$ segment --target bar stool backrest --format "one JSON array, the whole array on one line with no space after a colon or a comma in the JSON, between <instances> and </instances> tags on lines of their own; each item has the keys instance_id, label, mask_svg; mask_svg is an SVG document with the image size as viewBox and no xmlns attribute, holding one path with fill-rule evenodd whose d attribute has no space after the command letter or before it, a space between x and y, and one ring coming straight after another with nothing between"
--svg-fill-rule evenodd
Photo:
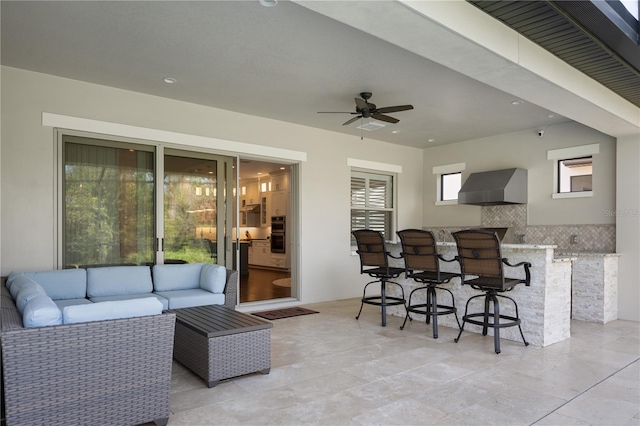
<instances>
[{"instance_id":1,"label":"bar stool backrest","mask_svg":"<svg viewBox=\"0 0 640 426\"><path fill-rule=\"evenodd\" d=\"M465 275L473 275L482 278L489 278L498 279L504 281L503 265L499 240L495 232L480 230L464 230L453 233L457 246L458 254L458 258L460 265L462 282L464 283L465 279Z\"/></svg>"},{"instance_id":2,"label":"bar stool backrest","mask_svg":"<svg viewBox=\"0 0 640 426\"><path fill-rule=\"evenodd\" d=\"M357 252L360 258L361 268L361 273L366 273L365 267L377 267L388 268L388 260L384 237L382 233L378 231L365 229L361 230L357 230L352 232L356 240L357 246L358 247Z\"/></svg>"},{"instance_id":3,"label":"bar stool backrest","mask_svg":"<svg viewBox=\"0 0 640 426\"><path fill-rule=\"evenodd\" d=\"M402 250L402 256L405 262L405 267L407 271L429 271L439 273L439 261L435 238L431 231L415 229L409 229L396 232L401 240Z\"/></svg>"}]
</instances>

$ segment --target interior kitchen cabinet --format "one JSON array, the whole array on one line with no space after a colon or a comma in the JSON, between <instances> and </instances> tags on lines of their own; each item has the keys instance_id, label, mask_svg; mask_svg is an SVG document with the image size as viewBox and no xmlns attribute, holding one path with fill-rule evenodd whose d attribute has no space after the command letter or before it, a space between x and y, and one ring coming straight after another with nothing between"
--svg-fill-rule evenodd
<instances>
[{"instance_id":1,"label":"interior kitchen cabinet","mask_svg":"<svg viewBox=\"0 0 640 426\"><path fill-rule=\"evenodd\" d=\"M260 194L259 189L259 183L257 179L253 179L242 182L241 189L241 207L252 204L259 204L259 198Z\"/></svg>"},{"instance_id":2,"label":"interior kitchen cabinet","mask_svg":"<svg viewBox=\"0 0 640 426\"><path fill-rule=\"evenodd\" d=\"M281 173L277 174L271 174L271 191L287 191L289 188L289 174L285 173Z\"/></svg>"},{"instance_id":3,"label":"interior kitchen cabinet","mask_svg":"<svg viewBox=\"0 0 640 426\"><path fill-rule=\"evenodd\" d=\"M260 198L260 204L261 208L260 211L260 227L269 227L271 224L270 218L271 216L271 194L267 192L262 192Z\"/></svg>"},{"instance_id":4,"label":"interior kitchen cabinet","mask_svg":"<svg viewBox=\"0 0 640 426\"><path fill-rule=\"evenodd\" d=\"M249 249L248 257L250 265L265 266L271 266L271 257L270 240L252 240Z\"/></svg>"},{"instance_id":5,"label":"interior kitchen cabinet","mask_svg":"<svg viewBox=\"0 0 640 426\"><path fill-rule=\"evenodd\" d=\"M289 196L289 192L285 190L281 191L273 191L271 194L271 216L286 216Z\"/></svg>"}]
</instances>

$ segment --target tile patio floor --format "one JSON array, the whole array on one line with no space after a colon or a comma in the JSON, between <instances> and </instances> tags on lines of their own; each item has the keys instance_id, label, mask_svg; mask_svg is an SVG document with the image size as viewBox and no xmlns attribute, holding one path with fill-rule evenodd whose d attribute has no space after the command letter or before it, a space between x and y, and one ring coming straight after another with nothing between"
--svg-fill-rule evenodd
<instances>
[{"instance_id":1,"label":"tile patio floor","mask_svg":"<svg viewBox=\"0 0 640 426\"><path fill-rule=\"evenodd\" d=\"M545 348L534 347L503 339L501 355L493 353L493 338L465 332L458 344L452 342L458 330L440 326L440 339L434 340L423 322L414 320L401 332L402 318L389 316L386 327L381 327L379 310L366 304L359 321L354 320L360 304L358 298L303 306L321 313L273 321L272 338L272 369L269 375L253 374L225 381L210 390L203 381L178 363L174 363L169 425L444 425L640 425L640 323L625 321L615 321L605 325L572 321L572 338Z\"/></svg>"}]
</instances>

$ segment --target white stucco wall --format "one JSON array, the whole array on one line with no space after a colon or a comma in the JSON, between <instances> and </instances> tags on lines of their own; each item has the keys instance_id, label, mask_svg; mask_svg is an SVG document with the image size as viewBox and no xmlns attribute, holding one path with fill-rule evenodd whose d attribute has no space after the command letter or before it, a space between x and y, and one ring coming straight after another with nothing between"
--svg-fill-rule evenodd
<instances>
[{"instance_id":1,"label":"white stucco wall","mask_svg":"<svg viewBox=\"0 0 640 426\"><path fill-rule=\"evenodd\" d=\"M538 137L536 129L500 135L453 144L425 149L424 154L424 197L425 203L423 223L427 226L480 226L481 206L455 205L436 206L436 175L431 173L432 167L465 162L467 167L462 173L463 183L471 173L515 167L528 169L528 225L591 224L615 224L615 217L606 214L607 210L614 209L616 204L616 139L574 122L548 126L542 138ZM600 153L593 155L593 198L552 199L555 161L547 159L547 151L557 149L599 143Z\"/></svg>"},{"instance_id":2,"label":"white stucco wall","mask_svg":"<svg viewBox=\"0 0 640 426\"><path fill-rule=\"evenodd\" d=\"M55 145L53 128L41 126L44 112L195 135L306 152L308 160L301 164L300 206L301 210L300 250L301 294L302 302L307 303L359 296L364 278L360 276L358 258L351 255L349 241L350 218L349 209L350 169L347 165L347 157L399 165L403 171L398 178L398 225L400 229L422 226L422 192L423 170L421 150L399 146L267 119L27 71L2 67L2 133L1 194L2 276L16 269L50 269L55 267Z\"/></svg>"}]
</instances>

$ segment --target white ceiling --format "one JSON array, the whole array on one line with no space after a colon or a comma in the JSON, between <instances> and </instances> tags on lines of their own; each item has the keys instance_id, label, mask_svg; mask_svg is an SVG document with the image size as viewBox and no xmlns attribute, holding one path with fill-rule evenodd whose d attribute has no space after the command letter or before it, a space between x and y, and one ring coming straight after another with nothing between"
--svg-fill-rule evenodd
<instances>
[{"instance_id":1,"label":"white ceiling","mask_svg":"<svg viewBox=\"0 0 640 426\"><path fill-rule=\"evenodd\" d=\"M294 3L283 1L271 8L260 6L257 1L166 2L162 1L123 2L1 1L2 65L10 66L289 122L360 136L359 121L348 126L341 125L352 116L348 114L318 114L317 111L351 111L355 109L354 99L362 91L373 91L372 102L380 107L411 103L415 110L391 114L401 122L373 132L364 132L364 137L415 147L433 146L526 129L535 129L569 120L563 117L549 118L550 111L526 102L516 106L512 105L513 96L465 76L408 51ZM163 84L163 77L177 78L177 84Z\"/></svg>"}]
</instances>

